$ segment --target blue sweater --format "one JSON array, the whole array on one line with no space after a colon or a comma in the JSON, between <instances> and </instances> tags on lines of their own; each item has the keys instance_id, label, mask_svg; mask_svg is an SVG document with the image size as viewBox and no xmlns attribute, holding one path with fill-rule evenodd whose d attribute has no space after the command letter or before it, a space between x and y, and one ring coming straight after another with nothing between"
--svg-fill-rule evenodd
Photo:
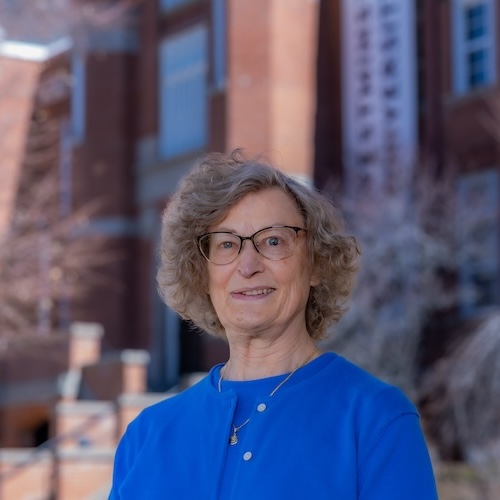
<instances>
[{"instance_id":1,"label":"blue sweater","mask_svg":"<svg viewBox=\"0 0 500 500\"><path fill-rule=\"evenodd\" d=\"M326 353L296 372L271 398L266 392L255 400L249 423L238 433L239 441L234 447L228 444L237 404L237 395L233 389L218 391L217 382L220 365L213 368L210 374L193 387L146 409L130 424L117 449L110 499L145 500L163 499L306 500L336 499L345 500L434 500L437 496L431 464L415 408L399 390L380 381L341 357L331 353Z\"/></svg>"}]
</instances>

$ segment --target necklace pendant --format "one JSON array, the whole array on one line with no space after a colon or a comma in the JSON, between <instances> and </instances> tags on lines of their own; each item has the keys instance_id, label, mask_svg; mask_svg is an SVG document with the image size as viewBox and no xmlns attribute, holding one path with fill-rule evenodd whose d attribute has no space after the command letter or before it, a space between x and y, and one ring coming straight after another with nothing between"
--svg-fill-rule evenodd
<instances>
[{"instance_id":1,"label":"necklace pendant","mask_svg":"<svg viewBox=\"0 0 500 500\"><path fill-rule=\"evenodd\" d=\"M236 445L238 442L238 438L236 432L234 432L233 435L230 436L229 443L231 445Z\"/></svg>"}]
</instances>

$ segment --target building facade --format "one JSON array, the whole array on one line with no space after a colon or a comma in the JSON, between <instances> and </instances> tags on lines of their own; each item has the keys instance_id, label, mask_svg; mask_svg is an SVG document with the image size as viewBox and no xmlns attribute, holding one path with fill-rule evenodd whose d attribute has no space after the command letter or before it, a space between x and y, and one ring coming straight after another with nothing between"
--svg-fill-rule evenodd
<instances>
[{"instance_id":1,"label":"building facade","mask_svg":"<svg viewBox=\"0 0 500 500\"><path fill-rule=\"evenodd\" d=\"M58 39L34 43L5 27L0 64L0 85L12 67L23 66L25 84L32 83L20 102L15 94L0 98L2 110L15 106L21 121L10 141L0 140L9 174L0 185L0 230L8 225L22 168L23 144L35 110L50 107L59 124L60 140L56 165L61 175L61 206L69 212L97 199L100 207L92 220L92 229L105 236L120 255L107 266L108 283L96 286L90 296L71 305L66 326L83 321L103 325L103 352L137 349L149 352L147 388L162 392L178 384L182 374L205 371L228 355L224 342L194 331L158 300L155 279L162 212L182 176L203 153L243 147L251 153L263 153L289 173L324 190L339 181L346 190L359 184L376 187L401 167L413 174L425 163L442 172L453 166L458 196L457 219L463 222L463 244L472 239L481 243L482 253L463 257L456 283L465 290L473 284L481 293L462 296L457 316L466 319L500 302L499 202L500 131L499 44L500 1L496 0L182 0L142 0L122 16L110 17L110 11L98 11L83 29L61 34ZM17 386L31 394L25 378L8 363L3 371L12 387L0 395L4 426L0 447L29 447L53 434L55 413L64 396L53 391L56 377L68 371L68 364L43 374L47 382L46 403L31 411L35 417L21 426L16 416L31 408L28 400L11 399ZM27 43L45 50L42 59L27 58L14 51L14 43ZM84 401L106 399L90 381L88 391L73 398ZM123 417L105 424L112 428L111 447L123 430ZM132 391L125 387L105 396L116 400ZM125 418L131 418L143 403L137 403ZM70 75L70 84L59 76Z\"/></svg>"},{"instance_id":2,"label":"building facade","mask_svg":"<svg viewBox=\"0 0 500 500\"><path fill-rule=\"evenodd\" d=\"M499 4L496 0L449 0L445 1L419 0L405 2L378 0L320 2L314 176L318 188L326 188L332 178L342 177L346 180L345 189L349 189L349 180L369 176L375 186L384 176L391 175L391 162L403 169L423 169L431 166L439 175L451 170L456 181L457 201L457 221L463 227L458 286L462 290L458 315L464 319L499 303L499 152L498 148ZM470 256L465 248L472 239L480 252ZM473 287L478 293L467 293Z\"/></svg>"}]
</instances>

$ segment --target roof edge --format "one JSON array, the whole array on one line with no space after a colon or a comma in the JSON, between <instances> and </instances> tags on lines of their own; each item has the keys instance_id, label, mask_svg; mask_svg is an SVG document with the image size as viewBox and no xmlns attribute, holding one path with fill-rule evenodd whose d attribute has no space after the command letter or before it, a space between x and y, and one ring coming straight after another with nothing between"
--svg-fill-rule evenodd
<instances>
[{"instance_id":1,"label":"roof edge","mask_svg":"<svg viewBox=\"0 0 500 500\"><path fill-rule=\"evenodd\" d=\"M19 41L7 40L0 41L0 56L8 58L26 60L36 62L43 62L60 54L70 50L73 45L73 41L70 36L66 36L48 44L38 44Z\"/></svg>"}]
</instances>

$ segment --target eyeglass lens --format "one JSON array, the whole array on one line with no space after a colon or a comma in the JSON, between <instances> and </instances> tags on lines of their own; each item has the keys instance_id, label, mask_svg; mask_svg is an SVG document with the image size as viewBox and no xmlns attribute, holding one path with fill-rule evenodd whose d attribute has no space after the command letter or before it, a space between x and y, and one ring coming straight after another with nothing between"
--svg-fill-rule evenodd
<instances>
[{"instance_id":1,"label":"eyeglass lens","mask_svg":"<svg viewBox=\"0 0 500 500\"><path fill-rule=\"evenodd\" d=\"M295 247L297 234L294 228L288 227L275 227L263 229L257 232L251 237L244 238L234 234L226 232L216 232L207 234L200 238L200 249L206 258L213 263L218 264L226 264L232 262L236 258L240 251L242 244L245 239L251 239L257 251L265 257L271 260L280 260L290 255L293 251Z\"/></svg>"}]
</instances>

